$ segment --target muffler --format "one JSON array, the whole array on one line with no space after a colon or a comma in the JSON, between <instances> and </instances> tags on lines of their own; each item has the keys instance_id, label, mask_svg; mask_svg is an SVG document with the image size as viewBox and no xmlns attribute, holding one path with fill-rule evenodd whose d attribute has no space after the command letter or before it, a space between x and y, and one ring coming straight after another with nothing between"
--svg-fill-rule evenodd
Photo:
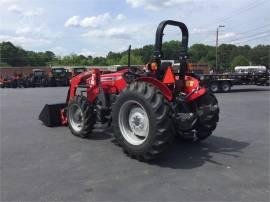
<instances>
[{"instance_id":1,"label":"muffler","mask_svg":"<svg viewBox=\"0 0 270 202\"><path fill-rule=\"evenodd\" d=\"M43 124L49 127L53 127L62 126L63 124L63 112L67 105L66 103L60 103L58 104L46 104L39 115L39 120L43 122Z\"/></svg>"}]
</instances>

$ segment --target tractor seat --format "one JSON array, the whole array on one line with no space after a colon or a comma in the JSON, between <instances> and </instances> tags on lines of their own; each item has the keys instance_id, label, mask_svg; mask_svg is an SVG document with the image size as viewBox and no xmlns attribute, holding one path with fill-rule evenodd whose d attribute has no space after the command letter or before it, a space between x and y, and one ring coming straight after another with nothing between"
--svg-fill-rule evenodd
<instances>
[{"instance_id":1,"label":"tractor seat","mask_svg":"<svg viewBox=\"0 0 270 202\"><path fill-rule=\"evenodd\" d=\"M172 62L162 62L160 66L157 71L157 79L161 81L163 80L165 74L167 69L168 69L169 66L172 66Z\"/></svg>"}]
</instances>

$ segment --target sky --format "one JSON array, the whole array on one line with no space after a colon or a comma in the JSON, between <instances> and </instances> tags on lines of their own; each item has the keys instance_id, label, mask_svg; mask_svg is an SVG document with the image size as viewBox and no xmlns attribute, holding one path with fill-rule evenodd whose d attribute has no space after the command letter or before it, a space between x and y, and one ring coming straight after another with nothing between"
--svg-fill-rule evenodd
<instances>
[{"instance_id":1,"label":"sky","mask_svg":"<svg viewBox=\"0 0 270 202\"><path fill-rule=\"evenodd\" d=\"M219 29L219 43L229 43L239 45L247 44L253 46L260 44L270 44L270 0L0 0L0 42L5 41L9 41L27 50L40 51L50 50L59 55L77 54L97 56L105 56L110 51L119 52L127 49L129 44L134 48L141 47L147 44L153 44L155 39L155 32L158 25L161 21L169 19L180 21L186 24L189 30L189 46L195 43L199 43L215 45L216 34L216 30L219 25L226 26ZM164 40L181 40L180 31L172 27L165 28Z\"/></svg>"}]
</instances>

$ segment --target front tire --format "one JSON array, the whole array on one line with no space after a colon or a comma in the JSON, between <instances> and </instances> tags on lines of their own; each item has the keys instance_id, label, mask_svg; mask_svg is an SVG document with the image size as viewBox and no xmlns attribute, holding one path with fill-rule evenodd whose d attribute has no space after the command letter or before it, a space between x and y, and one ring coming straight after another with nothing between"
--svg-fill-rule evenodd
<instances>
[{"instance_id":1,"label":"front tire","mask_svg":"<svg viewBox=\"0 0 270 202\"><path fill-rule=\"evenodd\" d=\"M173 134L170 130L171 122L169 115L170 111L168 102L164 97L160 90L148 83L142 82L134 82L127 86L127 87L119 96L113 106L113 118L114 136L119 144L128 155L139 160L150 160L156 158L168 145L172 141Z\"/></svg>"},{"instance_id":2,"label":"front tire","mask_svg":"<svg viewBox=\"0 0 270 202\"><path fill-rule=\"evenodd\" d=\"M73 135L83 138L86 138L90 136L92 130L95 123L95 115L93 106L89 103L86 97L84 96L77 95L69 102L67 110L68 125Z\"/></svg>"}]
</instances>

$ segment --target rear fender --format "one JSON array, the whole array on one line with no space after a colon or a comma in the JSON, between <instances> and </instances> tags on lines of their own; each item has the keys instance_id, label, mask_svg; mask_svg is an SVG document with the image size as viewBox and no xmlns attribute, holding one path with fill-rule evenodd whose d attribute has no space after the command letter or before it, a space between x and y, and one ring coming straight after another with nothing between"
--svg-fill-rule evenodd
<instances>
[{"instance_id":1,"label":"rear fender","mask_svg":"<svg viewBox=\"0 0 270 202\"><path fill-rule=\"evenodd\" d=\"M173 97L172 91L164 84L158 80L150 77L141 77L135 80L137 81L141 81L149 83L153 85L159 89L168 101L172 101Z\"/></svg>"},{"instance_id":2,"label":"rear fender","mask_svg":"<svg viewBox=\"0 0 270 202\"><path fill-rule=\"evenodd\" d=\"M198 79L195 78L190 76L185 76L185 84L184 91L186 94L190 94L186 101L189 102L190 102L196 99L206 93L206 91L205 87L201 87Z\"/></svg>"}]
</instances>

